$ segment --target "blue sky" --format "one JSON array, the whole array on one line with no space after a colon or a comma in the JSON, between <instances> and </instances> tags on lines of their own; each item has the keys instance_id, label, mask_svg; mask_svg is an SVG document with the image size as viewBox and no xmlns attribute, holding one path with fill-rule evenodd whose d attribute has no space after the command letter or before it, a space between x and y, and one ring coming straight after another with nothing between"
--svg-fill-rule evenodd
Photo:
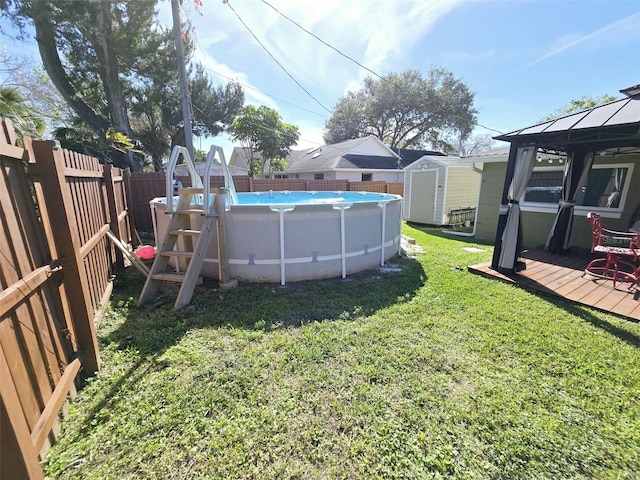
<instances>
[{"instance_id":1,"label":"blue sky","mask_svg":"<svg viewBox=\"0 0 640 480\"><path fill-rule=\"evenodd\" d=\"M445 67L466 83L474 93L479 123L494 130L478 127L475 133L495 135L495 131L508 132L537 122L557 109L582 96L619 95L620 89L640 83L640 0L303 0L266 0L269 4L342 52L381 75L413 68L426 74L433 65ZM356 89L369 73L289 22L262 0L203 0L203 7L196 7L193 0L184 0L182 15L189 18L194 27L197 46L196 59L204 65L215 83L224 83L233 78L244 86L247 103L269 106L278 110L284 121L299 126L301 133L299 149L322 144L322 130L331 110L341 95L351 89ZM222 146L229 157L232 144L224 133L214 139L195 141L205 150L213 142ZM252 31L278 61L317 101L304 92L269 56L248 30ZM165 0L159 3L160 21L171 25L170 3Z\"/></svg>"},{"instance_id":2,"label":"blue sky","mask_svg":"<svg viewBox=\"0 0 640 480\"><path fill-rule=\"evenodd\" d=\"M393 0L267 0L278 10L344 53L381 75L415 68L426 74L432 66L443 66L465 82L475 94L479 123L492 129L506 132L535 123L557 109L582 96L619 95L619 89L640 83L640 0L537 0L533 1ZM330 109L347 90L356 88L369 73L293 25L261 0L229 0L229 6L219 1L204 0L204 5L198 10L187 1L182 13L190 18L195 28L198 45L197 59L205 65L214 80L222 82L234 77L244 85L248 103L264 104L277 109L285 121L301 128L300 148L322 144L322 130L329 113L294 83L269 56L240 21L238 15L274 56L321 104ZM170 21L169 4L161 4L161 18ZM223 135L214 140L227 148L227 137ZM475 133L496 134L479 126Z\"/></svg>"}]
</instances>

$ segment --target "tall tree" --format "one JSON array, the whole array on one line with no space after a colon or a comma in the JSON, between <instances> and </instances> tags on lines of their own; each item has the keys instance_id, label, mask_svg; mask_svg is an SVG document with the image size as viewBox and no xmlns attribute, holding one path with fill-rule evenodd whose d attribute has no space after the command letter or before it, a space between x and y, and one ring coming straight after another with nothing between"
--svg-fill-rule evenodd
<instances>
[{"instance_id":1,"label":"tall tree","mask_svg":"<svg viewBox=\"0 0 640 480\"><path fill-rule=\"evenodd\" d=\"M296 144L299 138L299 131L298 127L283 122L277 111L265 106L256 107L252 105L247 105L241 109L240 113L233 122L229 130L232 139L241 143L247 153L249 162L249 173L250 177L264 176L264 171L268 161L270 171L281 171L286 168L286 164L283 160L290 152L292 146Z\"/></svg>"},{"instance_id":2,"label":"tall tree","mask_svg":"<svg viewBox=\"0 0 640 480\"><path fill-rule=\"evenodd\" d=\"M339 99L325 127L324 138L327 143L335 143L349 139L374 134L389 146L402 148L417 147L440 148L445 142L446 135L455 132L464 138L470 134L477 121L477 110L473 107L474 93L460 80L455 78L452 73L442 68L432 68L425 79L418 70L409 69L399 74L391 73L380 79L367 77L359 90L349 92Z\"/></svg>"},{"instance_id":3,"label":"tall tree","mask_svg":"<svg viewBox=\"0 0 640 480\"><path fill-rule=\"evenodd\" d=\"M134 138L137 134L153 158L155 167L159 168L163 157L173 142L180 142L178 130L183 124L175 115L180 112L176 60L171 31L158 25L155 14L156 1L66 0L0 0L1 14L11 19L17 27L24 27L29 21L33 24L43 64L56 87L79 118L96 132L101 140L113 146L112 152L120 150L113 139ZM195 122L193 128L202 135L214 135L227 126L244 101L243 93L237 83L215 89L201 68L194 68L192 80L194 113ZM129 155L123 157L125 164L135 170L142 169L142 163Z\"/></svg>"},{"instance_id":4,"label":"tall tree","mask_svg":"<svg viewBox=\"0 0 640 480\"><path fill-rule=\"evenodd\" d=\"M81 2L70 0L39 1L35 0L4 0L3 14L11 18L18 27L30 21L34 26L36 39L44 67L55 86L80 119L105 139L109 128L132 139L133 134L130 124L124 90L124 79L136 69L136 60L152 53L148 48L165 32L154 28L154 12L155 2L114 2L107 0L93 0ZM135 170L140 169L142 165L134 164L131 156L126 156L126 163Z\"/></svg>"},{"instance_id":5,"label":"tall tree","mask_svg":"<svg viewBox=\"0 0 640 480\"><path fill-rule=\"evenodd\" d=\"M180 107L180 94L177 77L168 75L166 69L152 76L156 81L131 92L132 126L137 138L151 158L155 171L162 169L162 160L174 145L184 145L183 119ZM244 93L239 83L231 82L224 85L214 86L202 67L196 64L189 73L190 77L191 104L193 108L193 133L198 136L208 137L217 135L226 130L240 110L244 102Z\"/></svg>"}]
</instances>

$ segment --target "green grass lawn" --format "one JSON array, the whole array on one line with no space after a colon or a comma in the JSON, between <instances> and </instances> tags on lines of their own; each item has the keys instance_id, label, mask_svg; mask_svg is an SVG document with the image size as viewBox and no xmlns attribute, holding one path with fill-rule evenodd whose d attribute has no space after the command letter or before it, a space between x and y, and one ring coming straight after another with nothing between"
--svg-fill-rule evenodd
<instances>
[{"instance_id":1,"label":"green grass lawn","mask_svg":"<svg viewBox=\"0 0 640 480\"><path fill-rule=\"evenodd\" d=\"M390 271L371 271L341 279L279 285L245 284L223 293L212 284L199 285L191 305L177 313L170 310L174 299L170 294L164 307L143 311L134 306L144 279L134 272L117 277L112 309L99 327L103 369L87 381L74 402L60 438L45 460L44 468L49 478L285 479L502 478L638 478L640 462L640 324L547 297L468 273L466 266L490 260L492 247L470 243L467 239L404 226L405 233L415 238L426 252L413 259L396 258ZM465 251L470 245L484 252Z\"/></svg>"}]
</instances>

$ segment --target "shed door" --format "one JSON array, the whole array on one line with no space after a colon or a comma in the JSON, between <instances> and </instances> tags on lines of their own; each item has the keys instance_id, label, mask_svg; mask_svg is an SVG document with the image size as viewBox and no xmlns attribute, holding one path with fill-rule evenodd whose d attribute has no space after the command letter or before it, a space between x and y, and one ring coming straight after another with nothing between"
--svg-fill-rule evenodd
<instances>
[{"instance_id":1,"label":"shed door","mask_svg":"<svg viewBox=\"0 0 640 480\"><path fill-rule=\"evenodd\" d=\"M423 171L413 171L411 177L410 211L409 220L418 223L435 223L434 214L438 173L438 170L427 170Z\"/></svg>"}]
</instances>

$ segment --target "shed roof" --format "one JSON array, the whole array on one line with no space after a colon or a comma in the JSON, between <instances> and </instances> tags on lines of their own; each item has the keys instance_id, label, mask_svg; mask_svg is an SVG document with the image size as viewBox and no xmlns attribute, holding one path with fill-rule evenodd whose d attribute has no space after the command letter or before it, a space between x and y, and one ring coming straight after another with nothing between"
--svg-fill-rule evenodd
<instances>
[{"instance_id":1,"label":"shed roof","mask_svg":"<svg viewBox=\"0 0 640 480\"><path fill-rule=\"evenodd\" d=\"M419 169L425 162L431 162L439 165L443 167L472 167L474 162L468 158L463 158L455 156L437 155L425 155L416 161L409 164L405 167L405 170Z\"/></svg>"}]
</instances>

